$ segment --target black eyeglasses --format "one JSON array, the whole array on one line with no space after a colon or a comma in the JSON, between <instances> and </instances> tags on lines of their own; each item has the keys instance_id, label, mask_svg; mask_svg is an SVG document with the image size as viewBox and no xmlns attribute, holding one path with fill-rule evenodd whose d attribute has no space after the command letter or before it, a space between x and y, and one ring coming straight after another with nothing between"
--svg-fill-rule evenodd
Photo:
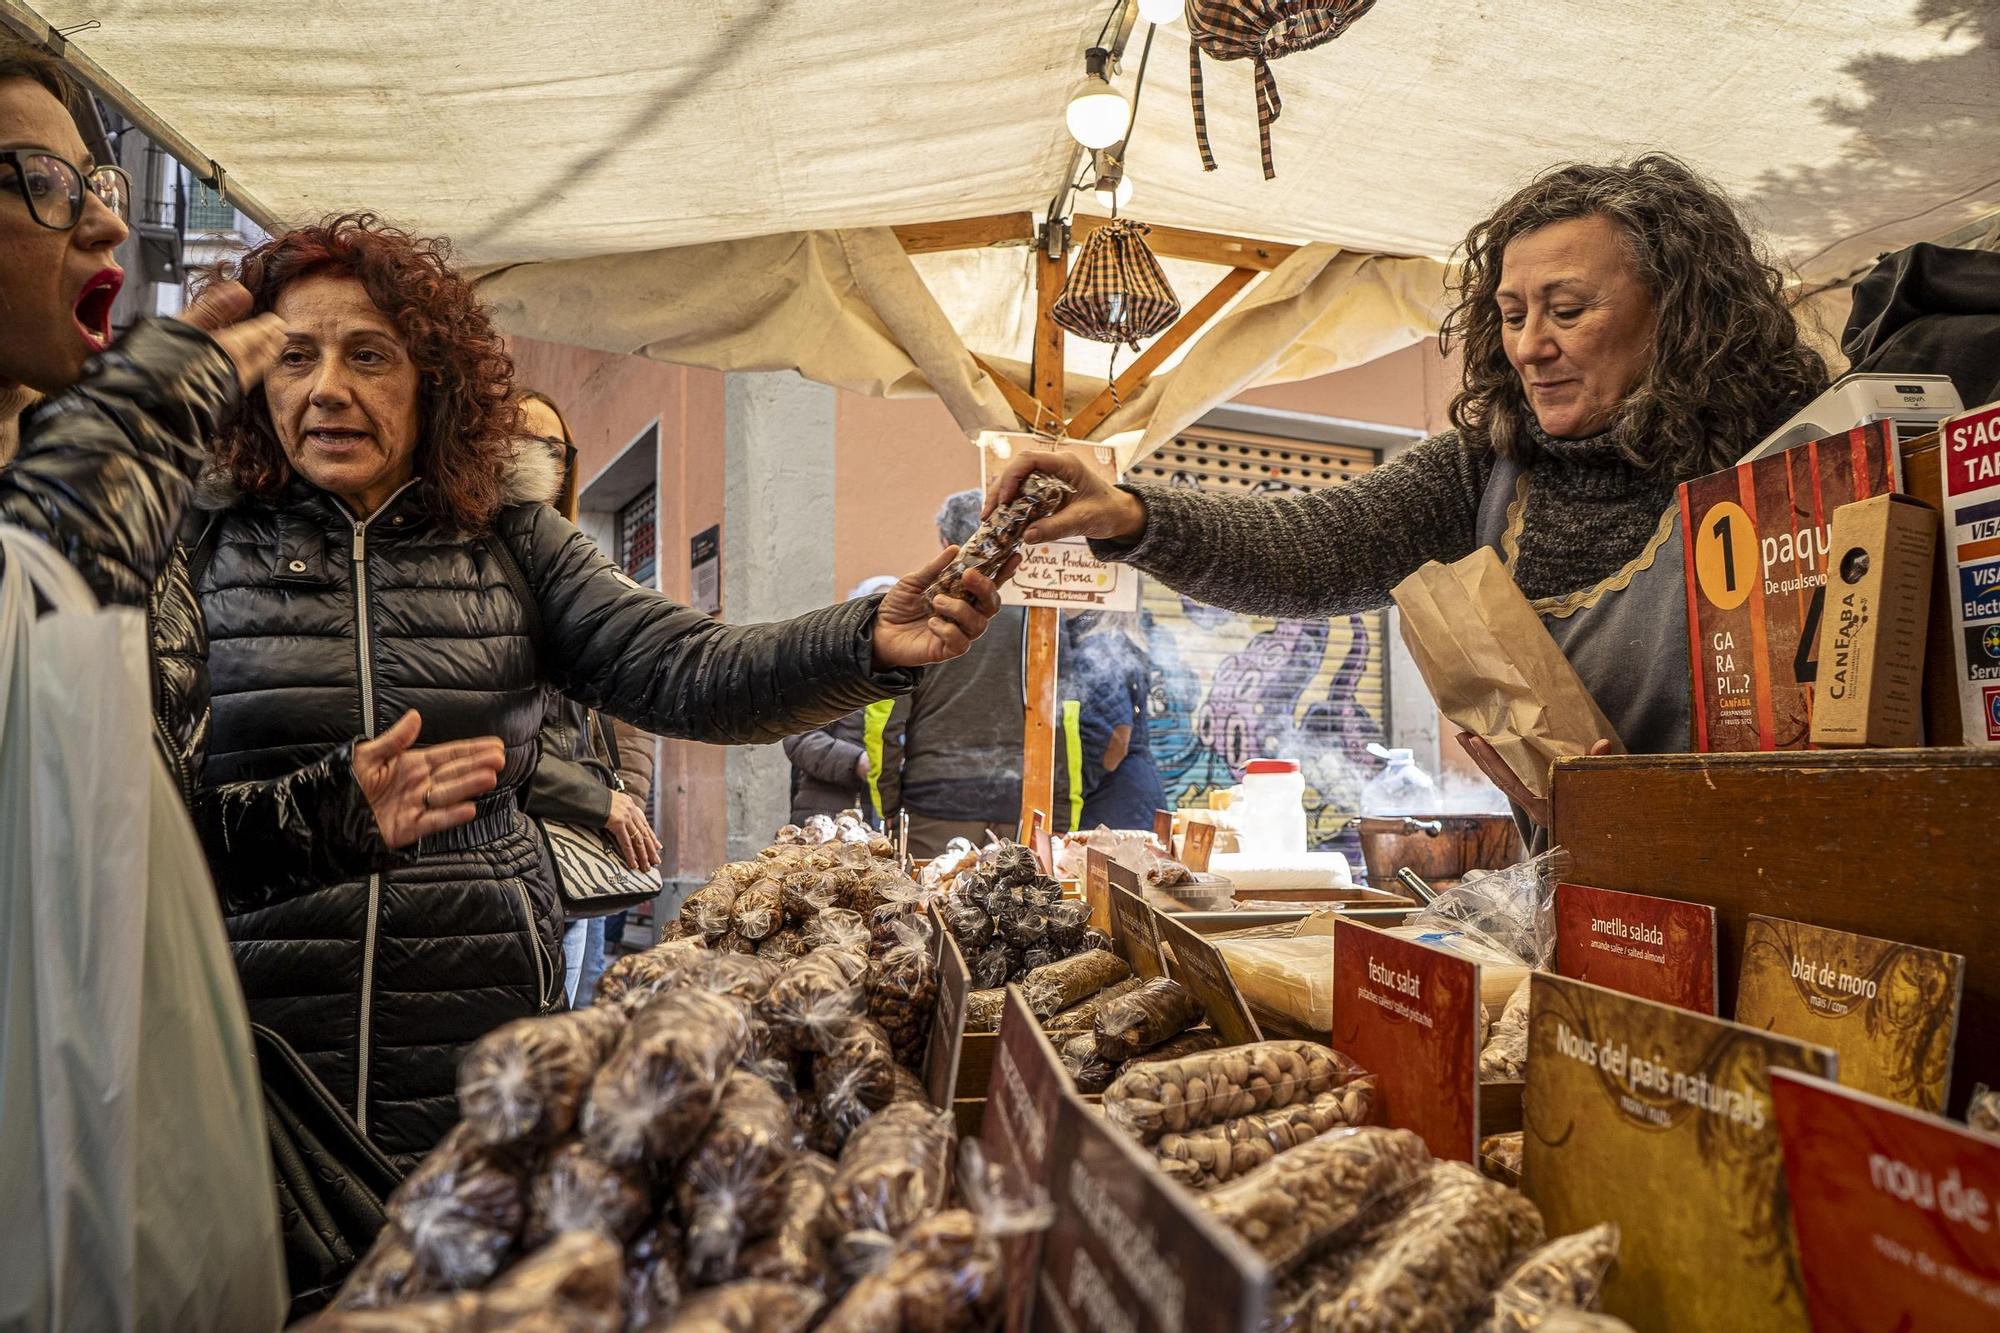
<instances>
[{"instance_id":1,"label":"black eyeglasses","mask_svg":"<svg viewBox=\"0 0 2000 1333\"><path fill-rule=\"evenodd\" d=\"M98 166L87 173L65 159L47 151L31 149L0 149L0 163L12 167L11 182L37 223L52 230L68 231L81 222L86 204L86 192L95 196L122 220L129 219L131 184L128 174L116 166Z\"/></svg>"}]
</instances>

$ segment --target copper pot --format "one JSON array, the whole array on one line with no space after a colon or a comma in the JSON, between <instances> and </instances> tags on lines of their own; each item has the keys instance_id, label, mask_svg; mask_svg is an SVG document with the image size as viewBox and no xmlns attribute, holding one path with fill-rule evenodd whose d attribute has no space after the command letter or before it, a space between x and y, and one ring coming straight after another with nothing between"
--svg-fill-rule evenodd
<instances>
[{"instance_id":1,"label":"copper pot","mask_svg":"<svg viewBox=\"0 0 2000 1333\"><path fill-rule=\"evenodd\" d=\"M1519 861L1523 849L1512 817L1494 814L1441 814L1400 817L1363 817L1356 823L1370 884L1394 887L1398 870L1408 867L1436 888L1448 887L1472 871L1507 867Z\"/></svg>"}]
</instances>

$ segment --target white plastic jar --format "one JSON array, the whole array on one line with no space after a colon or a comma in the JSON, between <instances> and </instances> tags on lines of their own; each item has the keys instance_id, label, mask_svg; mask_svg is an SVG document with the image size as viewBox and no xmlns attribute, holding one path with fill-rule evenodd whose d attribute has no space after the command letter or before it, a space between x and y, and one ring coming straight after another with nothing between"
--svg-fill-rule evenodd
<instances>
[{"instance_id":1,"label":"white plastic jar","mask_svg":"<svg viewBox=\"0 0 2000 1333\"><path fill-rule=\"evenodd\" d=\"M1261 858L1301 857L1306 851L1307 822L1303 807L1304 779L1298 764L1290 760L1256 759L1245 765L1243 784L1246 808L1243 817L1241 834L1244 853Z\"/></svg>"}]
</instances>

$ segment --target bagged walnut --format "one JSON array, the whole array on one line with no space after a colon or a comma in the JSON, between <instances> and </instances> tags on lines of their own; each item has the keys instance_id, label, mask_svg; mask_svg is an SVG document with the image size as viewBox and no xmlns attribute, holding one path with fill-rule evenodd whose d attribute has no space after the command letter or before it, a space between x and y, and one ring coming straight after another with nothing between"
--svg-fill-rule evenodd
<instances>
[{"instance_id":1,"label":"bagged walnut","mask_svg":"<svg viewBox=\"0 0 2000 1333\"><path fill-rule=\"evenodd\" d=\"M596 1007L506 1023L476 1041L459 1066L458 1095L461 1119L474 1139L491 1146L519 1143L546 1144L568 1133L575 1123L590 1081L624 1029L625 1014L616 1008Z\"/></svg>"},{"instance_id":2,"label":"bagged walnut","mask_svg":"<svg viewBox=\"0 0 2000 1333\"><path fill-rule=\"evenodd\" d=\"M1196 1054L1175 1060L1140 1063L1122 1075L1104 1093L1104 1112L1107 1118L1146 1143L1165 1131L1183 1132L1240 1116L1307 1101L1358 1076L1360 1071L1352 1061L1328 1047L1302 1040L1273 1040Z\"/></svg>"},{"instance_id":3,"label":"bagged walnut","mask_svg":"<svg viewBox=\"0 0 2000 1333\"><path fill-rule=\"evenodd\" d=\"M780 912L786 926L806 926L822 911L834 906L837 899L837 884L832 871L801 868L785 873L780 882Z\"/></svg>"},{"instance_id":4,"label":"bagged walnut","mask_svg":"<svg viewBox=\"0 0 2000 1333\"><path fill-rule=\"evenodd\" d=\"M1016 497L987 515L925 594L927 600L940 594L960 598L964 574L975 569L989 578L997 574L1020 545L1022 535L1035 522L1055 512L1074 492L1075 487L1047 473L1035 472L1024 479Z\"/></svg>"},{"instance_id":5,"label":"bagged walnut","mask_svg":"<svg viewBox=\"0 0 2000 1333\"><path fill-rule=\"evenodd\" d=\"M730 954L754 957L758 943L746 938L732 928L709 946L715 954Z\"/></svg>"},{"instance_id":6,"label":"bagged walnut","mask_svg":"<svg viewBox=\"0 0 2000 1333\"><path fill-rule=\"evenodd\" d=\"M1492 1313L1480 1333L1528 1333L1541 1330L1549 1313L1557 1309L1588 1310L1596 1306L1605 1282L1619 1255L1620 1233L1615 1223L1605 1223L1548 1242L1523 1257L1492 1294Z\"/></svg>"},{"instance_id":7,"label":"bagged walnut","mask_svg":"<svg viewBox=\"0 0 2000 1333\"><path fill-rule=\"evenodd\" d=\"M1003 987L1016 972L1019 959L1005 945L996 945L983 950L968 960L968 969L972 986L981 989L995 989Z\"/></svg>"},{"instance_id":8,"label":"bagged walnut","mask_svg":"<svg viewBox=\"0 0 2000 1333\"><path fill-rule=\"evenodd\" d=\"M867 1012L889 1035L898 1061L909 1066L921 1062L938 995L938 969L933 956L933 931L927 919L918 917L898 920L893 925L893 942L871 958L866 975Z\"/></svg>"},{"instance_id":9,"label":"bagged walnut","mask_svg":"<svg viewBox=\"0 0 2000 1333\"><path fill-rule=\"evenodd\" d=\"M669 988L687 968L707 958L709 953L700 935L672 939L642 952L622 956L605 969L598 981L594 1003L598 1006L613 1005Z\"/></svg>"},{"instance_id":10,"label":"bagged walnut","mask_svg":"<svg viewBox=\"0 0 2000 1333\"><path fill-rule=\"evenodd\" d=\"M617 1167L676 1160L691 1147L711 1115L727 1075L742 1056L749 1036L748 1010L740 1000L702 990L676 990L651 1001L634 1014L620 1042L594 1079L582 1119L585 1140L602 1160Z\"/></svg>"},{"instance_id":11,"label":"bagged walnut","mask_svg":"<svg viewBox=\"0 0 2000 1333\"><path fill-rule=\"evenodd\" d=\"M824 1297L811 1287L762 1279L744 1279L699 1292L684 1301L669 1320L649 1326L648 1333L801 1333L811 1326L824 1303Z\"/></svg>"},{"instance_id":12,"label":"bagged walnut","mask_svg":"<svg viewBox=\"0 0 2000 1333\"><path fill-rule=\"evenodd\" d=\"M1130 968L1114 954L1100 950L1092 950L1031 970L1021 984L1031 1011L1038 1017L1046 1019L1091 994L1130 976Z\"/></svg>"},{"instance_id":13,"label":"bagged walnut","mask_svg":"<svg viewBox=\"0 0 2000 1333\"><path fill-rule=\"evenodd\" d=\"M380 1309L439 1292L442 1287L436 1276L425 1272L419 1264L406 1236L392 1224L383 1227L371 1246L343 1283L330 1305L329 1309L362 1311Z\"/></svg>"},{"instance_id":14,"label":"bagged walnut","mask_svg":"<svg viewBox=\"0 0 2000 1333\"><path fill-rule=\"evenodd\" d=\"M644 1228L628 1248L626 1256L625 1297L629 1328L645 1329L672 1314L682 1302L686 1293L682 1278L683 1244L681 1232L670 1215L663 1215Z\"/></svg>"},{"instance_id":15,"label":"bagged walnut","mask_svg":"<svg viewBox=\"0 0 2000 1333\"><path fill-rule=\"evenodd\" d=\"M1093 1031L1097 1014L1104 1004L1134 990L1142 983L1142 979L1135 976L1127 977L1088 996L1061 1010L1043 1022L1044 1029L1051 1033Z\"/></svg>"},{"instance_id":16,"label":"bagged walnut","mask_svg":"<svg viewBox=\"0 0 2000 1333\"><path fill-rule=\"evenodd\" d=\"M680 985L694 987L733 997L753 1006L764 997L785 969L775 961L743 953L718 952L685 970L680 979Z\"/></svg>"},{"instance_id":17,"label":"bagged walnut","mask_svg":"<svg viewBox=\"0 0 2000 1333\"><path fill-rule=\"evenodd\" d=\"M829 908L818 913L807 926L807 936L815 950L830 949L865 955L870 943L870 933L866 922L860 913L843 908Z\"/></svg>"},{"instance_id":18,"label":"bagged walnut","mask_svg":"<svg viewBox=\"0 0 2000 1333\"><path fill-rule=\"evenodd\" d=\"M1422 1180L1432 1160L1420 1137L1407 1131L1370 1127L1332 1131L1273 1158L1266 1164L1201 1197L1201 1204L1215 1220L1235 1231L1279 1273L1287 1272L1311 1253L1340 1239L1366 1217L1371 1207Z\"/></svg>"},{"instance_id":19,"label":"bagged walnut","mask_svg":"<svg viewBox=\"0 0 2000 1333\"><path fill-rule=\"evenodd\" d=\"M1069 1037L1061 1046L1060 1057L1078 1092L1086 1094L1102 1093L1118 1075L1120 1063L1102 1058L1096 1034L1084 1033Z\"/></svg>"},{"instance_id":20,"label":"bagged walnut","mask_svg":"<svg viewBox=\"0 0 2000 1333\"><path fill-rule=\"evenodd\" d=\"M769 1029L780 1050L794 1053L819 1047L819 1033L827 1027L861 1015L867 1005L864 981L868 966L865 955L832 948L817 949L784 970L755 1008L757 1016Z\"/></svg>"},{"instance_id":21,"label":"bagged walnut","mask_svg":"<svg viewBox=\"0 0 2000 1333\"><path fill-rule=\"evenodd\" d=\"M786 1169L783 1182L783 1199L777 1219L767 1235L743 1250L738 1267L742 1275L791 1282L826 1290L832 1276L822 1225L835 1164L822 1154L807 1151L794 1155Z\"/></svg>"},{"instance_id":22,"label":"bagged walnut","mask_svg":"<svg viewBox=\"0 0 2000 1333\"><path fill-rule=\"evenodd\" d=\"M854 1131L843 1150L829 1188L829 1216L843 1232L871 1232L890 1237L901 1236L914 1222L944 1206L951 1184L950 1157L955 1136L951 1115L914 1102L897 1102L878 1111Z\"/></svg>"},{"instance_id":23,"label":"bagged walnut","mask_svg":"<svg viewBox=\"0 0 2000 1333\"><path fill-rule=\"evenodd\" d=\"M799 927L785 926L757 943L756 956L783 964L809 955L813 947L804 930Z\"/></svg>"},{"instance_id":24,"label":"bagged walnut","mask_svg":"<svg viewBox=\"0 0 2000 1333\"><path fill-rule=\"evenodd\" d=\"M1508 998L1500 1016L1492 1026L1480 1054L1478 1079L1482 1083L1516 1081L1524 1080L1528 1048L1529 977L1524 977Z\"/></svg>"},{"instance_id":25,"label":"bagged walnut","mask_svg":"<svg viewBox=\"0 0 2000 1333\"><path fill-rule=\"evenodd\" d=\"M1487 1179L1461 1162L1432 1162L1410 1202L1357 1258L1347 1284L1315 1307L1315 1329L1341 1333L1452 1333L1476 1314L1495 1282L1522 1252L1539 1244L1544 1237L1541 1216L1527 1197ZM1299 1155L1295 1153L1276 1158L1273 1169Z\"/></svg>"},{"instance_id":26,"label":"bagged walnut","mask_svg":"<svg viewBox=\"0 0 2000 1333\"><path fill-rule=\"evenodd\" d=\"M1521 1181L1524 1153L1524 1133L1520 1131L1490 1135L1482 1140L1480 1146L1480 1168L1490 1178L1504 1185L1518 1187Z\"/></svg>"},{"instance_id":27,"label":"bagged walnut","mask_svg":"<svg viewBox=\"0 0 2000 1333\"><path fill-rule=\"evenodd\" d=\"M496 1274L513 1251L524 1221L526 1187L516 1160L503 1150L487 1147L462 1123L452 1130L392 1193L385 1206L386 1217L406 1241L416 1262L415 1272L424 1284L452 1290L480 1286Z\"/></svg>"},{"instance_id":28,"label":"bagged walnut","mask_svg":"<svg viewBox=\"0 0 2000 1333\"><path fill-rule=\"evenodd\" d=\"M833 1309L819 1328L821 1333L983 1333L997 1316L1002 1292L1002 1268L998 1243L982 1231L972 1212L957 1208L922 1219L909 1229L882 1270L864 1276Z\"/></svg>"},{"instance_id":29,"label":"bagged walnut","mask_svg":"<svg viewBox=\"0 0 2000 1333\"><path fill-rule=\"evenodd\" d=\"M719 870L703 887L695 891L681 904L680 915L700 936L712 944L720 940L733 929L733 906L741 887L739 880Z\"/></svg>"},{"instance_id":30,"label":"bagged walnut","mask_svg":"<svg viewBox=\"0 0 2000 1333\"><path fill-rule=\"evenodd\" d=\"M565 1233L534 1250L497 1278L479 1298L479 1320L473 1327L498 1333L614 1333L624 1327L623 1256L619 1245L604 1235L589 1231Z\"/></svg>"},{"instance_id":31,"label":"bagged walnut","mask_svg":"<svg viewBox=\"0 0 2000 1333\"><path fill-rule=\"evenodd\" d=\"M1067 956L1082 947L1084 932L1089 928L1089 908L1086 903L1072 900L1059 900L1047 909L1049 942L1061 955Z\"/></svg>"},{"instance_id":32,"label":"bagged walnut","mask_svg":"<svg viewBox=\"0 0 2000 1333\"><path fill-rule=\"evenodd\" d=\"M993 920L979 903L965 896L954 893L946 897L940 909L947 928L968 955L986 947L992 939L994 929Z\"/></svg>"},{"instance_id":33,"label":"bagged walnut","mask_svg":"<svg viewBox=\"0 0 2000 1333\"><path fill-rule=\"evenodd\" d=\"M888 1034L871 1019L858 1018L820 1028L822 1051L812 1062L815 1097L823 1133L814 1137L815 1148L837 1154L853 1131L879 1109L891 1104L897 1091L899 1067Z\"/></svg>"},{"instance_id":34,"label":"bagged walnut","mask_svg":"<svg viewBox=\"0 0 2000 1333\"><path fill-rule=\"evenodd\" d=\"M965 1030L969 1033L986 1033L997 1032L1004 1009L1005 987L972 990L967 994L964 1011Z\"/></svg>"},{"instance_id":35,"label":"bagged walnut","mask_svg":"<svg viewBox=\"0 0 2000 1333\"><path fill-rule=\"evenodd\" d=\"M776 931L782 923L782 890L780 880L764 876L747 883L738 893L731 906L731 921L736 933L748 940L761 941Z\"/></svg>"},{"instance_id":36,"label":"bagged walnut","mask_svg":"<svg viewBox=\"0 0 2000 1333\"><path fill-rule=\"evenodd\" d=\"M523 1244L525 1248L537 1248L559 1235L574 1231L598 1231L621 1242L628 1240L644 1225L653 1208L648 1176L643 1172L612 1167L594 1157L581 1141L571 1141L552 1151L532 1179Z\"/></svg>"},{"instance_id":37,"label":"bagged walnut","mask_svg":"<svg viewBox=\"0 0 2000 1333\"><path fill-rule=\"evenodd\" d=\"M1113 943L1108 935L1092 926L1083 931L1078 943L1076 952L1085 952L1097 950L1109 952L1113 950Z\"/></svg>"},{"instance_id":38,"label":"bagged walnut","mask_svg":"<svg viewBox=\"0 0 2000 1333\"><path fill-rule=\"evenodd\" d=\"M1167 1132L1156 1141L1153 1148L1165 1173L1197 1191L1209 1190L1254 1170L1279 1155L1334 1129L1368 1125L1374 1112L1374 1079L1364 1076L1301 1104L1240 1117L1184 1133Z\"/></svg>"},{"instance_id":39,"label":"bagged walnut","mask_svg":"<svg viewBox=\"0 0 2000 1333\"><path fill-rule=\"evenodd\" d=\"M797 1131L788 1108L766 1082L740 1070L729 1077L714 1115L683 1167L675 1198L686 1229L684 1236L687 1270L699 1283L710 1284L726 1280L735 1273L737 1256L747 1239L767 1233L778 1221L784 1200L783 1177L793 1154Z\"/></svg>"},{"instance_id":40,"label":"bagged walnut","mask_svg":"<svg viewBox=\"0 0 2000 1333\"><path fill-rule=\"evenodd\" d=\"M1203 1020L1204 1012L1198 1000L1179 983L1166 977L1148 980L1129 993L1102 1006L1094 1024L1099 1059L1121 1062L1166 1041Z\"/></svg>"}]
</instances>

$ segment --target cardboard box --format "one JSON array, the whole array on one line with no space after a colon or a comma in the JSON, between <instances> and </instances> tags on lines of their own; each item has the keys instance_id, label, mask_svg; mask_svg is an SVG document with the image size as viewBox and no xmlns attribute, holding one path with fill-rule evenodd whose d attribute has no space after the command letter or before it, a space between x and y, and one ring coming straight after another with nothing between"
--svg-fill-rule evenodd
<instances>
[{"instance_id":1,"label":"cardboard box","mask_svg":"<svg viewBox=\"0 0 2000 1333\"><path fill-rule=\"evenodd\" d=\"M1819 628L1818 683L1810 734L1814 745L1898 747L1923 745L1922 687L1933 565L1938 537L1938 516L1931 508L1908 496L1890 493L1844 505L1834 512L1828 561L1828 581Z\"/></svg>"}]
</instances>

